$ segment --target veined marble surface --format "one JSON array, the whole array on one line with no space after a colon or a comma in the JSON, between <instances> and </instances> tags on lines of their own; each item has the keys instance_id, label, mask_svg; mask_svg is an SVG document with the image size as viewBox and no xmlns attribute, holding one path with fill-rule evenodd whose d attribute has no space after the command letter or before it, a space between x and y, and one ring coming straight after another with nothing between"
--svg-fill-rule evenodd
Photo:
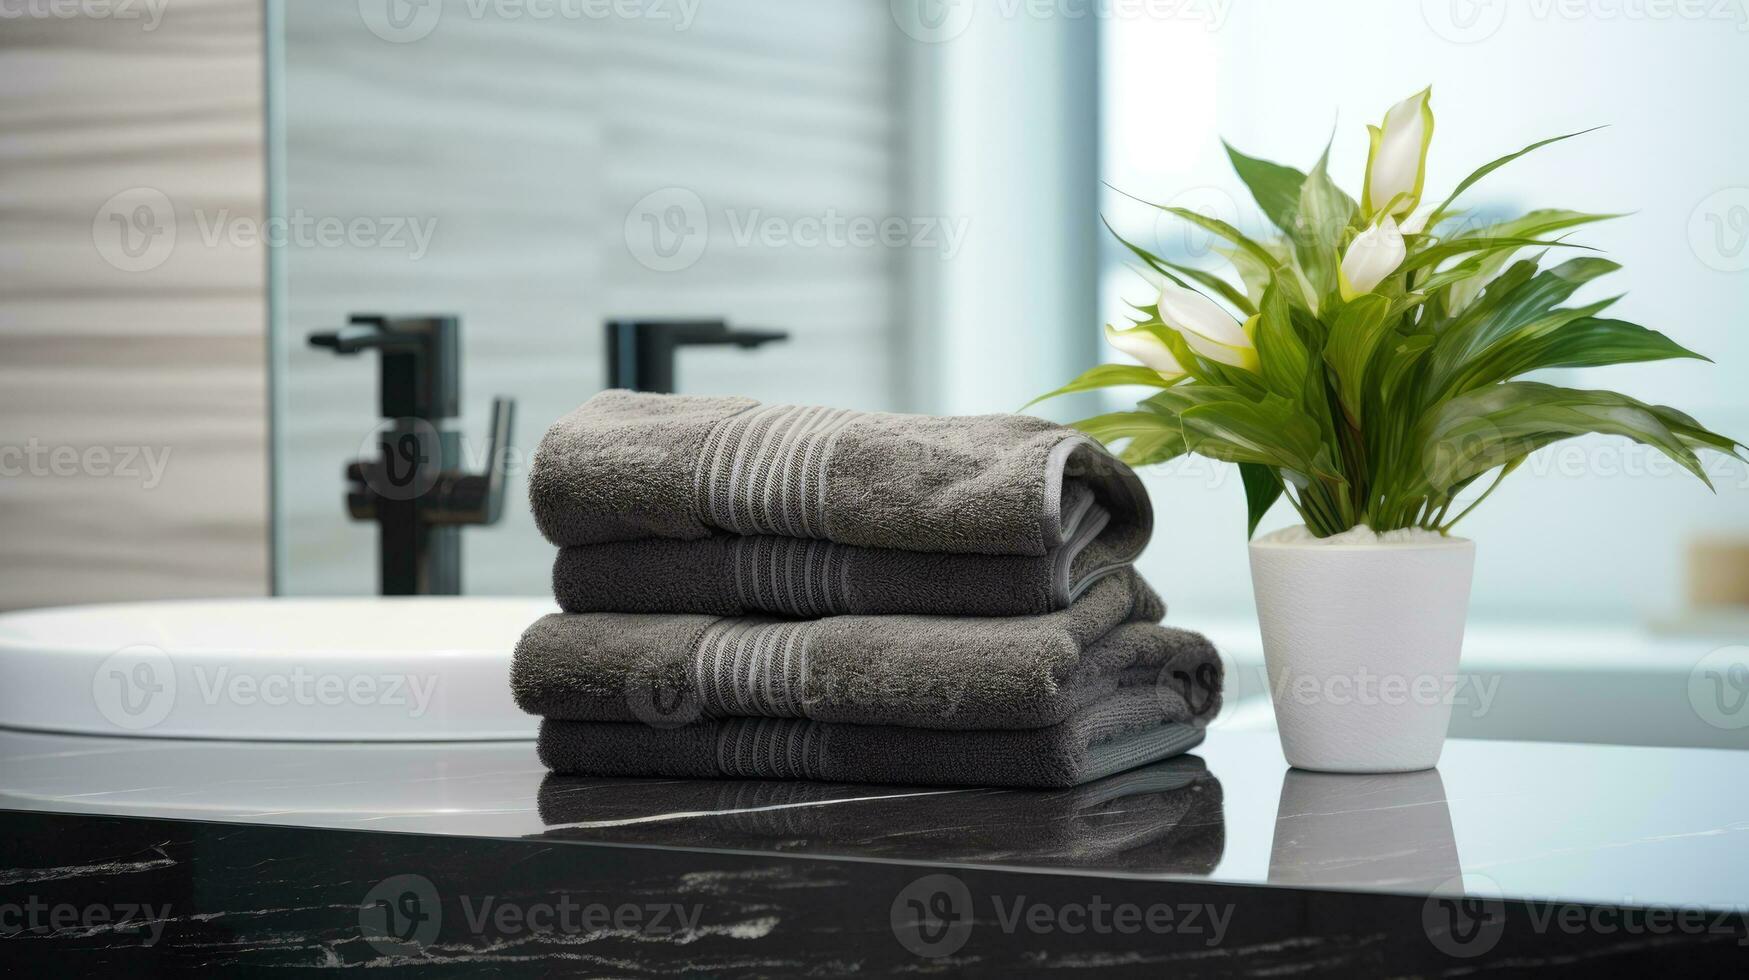
<instances>
[{"instance_id":1,"label":"veined marble surface","mask_svg":"<svg viewBox=\"0 0 1749 980\"><path fill-rule=\"evenodd\" d=\"M520 838L966 866L1066 869L1086 873L1423 895L1459 891L1525 899L1749 911L1749 752L1452 739L1437 771L1385 776L1337 776L1288 769L1273 733L1217 729L1196 754L1065 791L1019 791L784 782L548 778L530 742L407 744L285 744L83 737L0 730L0 808L473 837Z\"/></svg>"}]
</instances>

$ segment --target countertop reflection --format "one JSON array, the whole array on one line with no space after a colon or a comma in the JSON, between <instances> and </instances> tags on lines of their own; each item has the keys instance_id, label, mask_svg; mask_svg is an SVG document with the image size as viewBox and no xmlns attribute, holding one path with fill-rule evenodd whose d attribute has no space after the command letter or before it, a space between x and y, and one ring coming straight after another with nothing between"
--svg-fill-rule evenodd
<instances>
[{"instance_id":1,"label":"countertop reflection","mask_svg":"<svg viewBox=\"0 0 1749 980\"><path fill-rule=\"evenodd\" d=\"M1749 753L1717 750L1452 740L1438 770L1397 775L1343 776L1289 770L1272 733L1215 730L1197 753L1066 790L1020 791L797 782L594 779L548 776L528 743L255 743L84 737L0 730L0 808L483 837L538 837L542 840L1024 868L1410 894L1484 890L1516 898L1749 908Z\"/></svg>"}]
</instances>

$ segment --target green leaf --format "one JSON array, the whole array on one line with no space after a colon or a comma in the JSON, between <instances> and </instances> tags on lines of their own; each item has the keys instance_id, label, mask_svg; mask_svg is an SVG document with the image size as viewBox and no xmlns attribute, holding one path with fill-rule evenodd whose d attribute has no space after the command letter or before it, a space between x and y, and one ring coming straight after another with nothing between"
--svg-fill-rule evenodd
<instances>
[{"instance_id":1,"label":"green leaf","mask_svg":"<svg viewBox=\"0 0 1749 980\"><path fill-rule=\"evenodd\" d=\"M1626 216L1622 214L1606 214L1581 212L1563 209L1540 209L1529 212L1516 218L1496 223L1451 236L1447 236L1447 240L1458 240L1472 238L1529 238L1581 225Z\"/></svg>"},{"instance_id":2,"label":"green leaf","mask_svg":"<svg viewBox=\"0 0 1749 980\"><path fill-rule=\"evenodd\" d=\"M1461 313L1473 302L1482 289L1522 246L1506 245L1477 252L1457 267L1435 274L1419 286L1429 291L1437 289L1449 282L1451 286L1443 301L1444 309L1453 314ZM1533 238L1550 232L1623 216L1619 214L1598 214L1559 209L1544 209L1529 212L1517 218L1497 223L1456 236L1461 238L1508 239Z\"/></svg>"},{"instance_id":3,"label":"green leaf","mask_svg":"<svg viewBox=\"0 0 1749 980\"><path fill-rule=\"evenodd\" d=\"M1477 296L1461 312L1433 325L1439 334L1460 332L1469 328L1492 310L1500 306L1506 298L1525 283L1529 282L1539 272L1539 262L1542 254L1515 262L1488 282Z\"/></svg>"},{"instance_id":4,"label":"green leaf","mask_svg":"<svg viewBox=\"0 0 1749 980\"><path fill-rule=\"evenodd\" d=\"M1554 137L1533 143L1519 150L1491 161L1476 170L1459 183L1446 199L1431 214L1428 224L1429 228L1441 218L1455 200L1466 190L1497 169L1533 151L1548 145L1595 131L1605 127L1599 126L1588 129Z\"/></svg>"},{"instance_id":5,"label":"green leaf","mask_svg":"<svg viewBox=\"0 0 1749 980\"><path fill-rule=\"evenodd\" d=\"M1107 413L1072 423L1072 427L1084 432L1103 443L1109 444L1121 439L1145 437L1164 431L1177 432L1177 427L1174 421L1157 413L1141 411Z\"/></svg>"},{"instance_id":6,"label":"green leaf","mask_svg":"<svg viewBox=\"0 0 1749 980\"><path fill-rule=\"evenodd\" d=\"M1416 334L1394 338L1381 346L1378 356L1381 366L1378 385L1382 403L1389 405L1398 404L1401 395L1435 341L1435 337L1430 334Z\"/></svg>"},{"instance_id":7,"label":"green leaf","mask_svg":"<svg viewBox=\"0 0 1749 980\"><path fill-rule=\"evenodd\" d=\"M1682 358L1708 359L1675 343L1663 334L1623 320L1598 318L1589 314L1602 304L1547 317L1491 345L1466 364L1454 390L1465 390L1517 377L1531 371L1550 368L1581 368Z\"/></svg>"},{"instance_id":8,"label":"green leaf","mask_svg":"<svg viewBox=\"0 0 1749 980\"><path fill-rule=\"evenodd\" d=\"M1502 261L1511 254L1511 247L1492 253L1484 253L1470 258L1448 269L1435 272L1414 283L1413 289L1425 297L1431 297L1446 287L1467 282L1474 282L1477 290L1485 284L1490 273L1486 266L1494 255L1500 256Z\"/></svg>"},{"instance_id":9,"label":"green leaf","mask_svg":"<svg viewBox=\"0 0 1749 980\"><path fill-rule=\"evenodd\" d=\"M1340 405L1356 429L1360 429L1364 421L1362 405L1368 371L1378 346L1394 332L1387 316L1390 304L1384 296L1364 295L1345 305L1337 315L1324 350L1324 358L1335 374Z\"/></svg>"},{"instance_id":10,"label":"green leaf","mask_svg":"<svg viewBox=\"0 0 1749 980\"><path fill-rule=\"evenodd\" d=\"M1273 269L1281 264L1266 248L1248 237L1226 222L1188 209L1158 204L1135 197L1134 199L1180 218L1217 236L1242 249L1264 265Z\"/></svg>"},{"instance_id":11,"label":"green leaf","mask_svg":"<svg viewBox=\"0 0 1749 980\"><path fill-rule=\"evenodd\" d=\"M1434 493L1444 493L1459 483L1560 440L1589 433L1623 436L1661 451L1710 486L1710 482L1690 446L1667 426L1654 407L1615 392L1571 389L1530 382L1508 382L1471 391L1441 404L1424 418L1417 431L1422 463L1421 484Z\"/></svg>"},{"instance_id":12,"label":"green leaf","mask_svg":"<svg viewBox=\"0 0 1749 980\"><path fill-rule=\"evenodd\" d=\"M1217 293L1248 316L1256 312L1256 308L1243 292L1217 275L1210 272L1177 264L1160 257L1128 241L1111 226L1102 216L1102 221L1116 239L1157 273L1186 288L1190 288L1181 277L1188 278Z\"/></svg>"},{"instance_id":13,"label":"green leaf","mask_svg":"<svg viewBox=\"0 0 1749 980\"><path fill-rule=\"evenodd\" d=\"M1186 449L1181 431L1175 426L1151 434L1133 437L1118 454L1119 458L1128 465L1136 468L1167 462L1185 453Z\"/></svg>"},{"instance_id":14,"label":"green leaf","mask_svg":"<svg viewBox=\"0 0 1749 980\"><path fill-rule=\"evenodd\" d=\"M1262 263L1243 250L1217 247L1213 250L1228 260L1238 273L1248 296L1259 302L1274 274L1272 268Z\"/></svg>"},{"instance_id":15,"label":"green leaf","mask_svg":"<svg viewBox=\"0 0 1749 980\"><path fill-rule=\"evenodd\" d=\"M1269 467L1251 463L1240 463L1239 468L1246 495L1248 515L1247 538L1253 537L1259 523L1283 493L1283 485L1275 470Z\"/></svg>"},{"instance_id":16,"label":"green leaf","mask_svg":"<svg viewBox=\"0 0 1749 980\"><path fill-rule=\"evenodd\" d=\"M1189 451L1231 462L1254 463L1312 473L1320 445L1316 425L1288 400L1272 396L1260 402L1221 401L1198 405L1184 410L1178 415Z\"/></svg>"},{"instance_id":17,"label":"green leaf","mask_svg":"<svg viewBox=\"0 0 1749 980\"><path fill-rule=\"evenodd\" d=\"M1336 275L1343 235L1352 223L1359 207L1330 180L1327 171L1328 149L1304 180L1297 211L1297 226L1290 234L1295 244L1295 256L1314 292L1316 301L1321 305L1325 297L1336 290Z\"/></svg>"},{"instance_id":18,"label":"green leaf","mask_svg":"<svg viewBox=\"0 0 1749 980\"><path fill-rule=\"evenodd\" d=\"M1714 433L1701 426L1699 422L1681 411L1668 406L1652 405L1650 409L1667 427L1692 448L1706 448L1715 450L1737 458L1746 458L1738 453L1738 447L1749 448L1737 440Z\"/></svg>"},{"instance_id":19,"label":"green leaf","mask_svg":"<svg viewBox=\"0 0 1749 980\"><path fill-rule=\"evenodd\" d=\"M1294 168L1248 156L1222 141L1235 170L1248 187L1261 210L1276 227L1285 233L1291 233L1299 211L1302 185L1307 176Z\"/></svg>"},{"instance_id":20,"label":"green leaf","mask_svg":"<svg viewBox=\"0 0 1749 980\"><path fill-rule=\"evenodd\" d=\"M1291 311L1280 288L1272 283L1265 291L1261 305L1255 339L1264 382L1272 392L1290 397L1301 390L1309 367L1310 356L1305 343L1294 328Z\"/></svg>"},{"instance_id":21,"label":"green leaf","mask_svg":"<svg viewBox=\"0 0 1749 980\"><path fill-rule=\"evenodd\" d=\"M1559 247L1591 250L1589 246L1558 241L1551 241L1522 237L1478 238L1460 238L1430 246L1412 254L1404 262L1402 268L1412 270L1433 266L1448 259L1467 254L1530 247Z\"/></svg>"},{"instance_id":22,"label":"green leaf","mask_svg":"<svg viewBox=\"0 0 1749 980\"><path fill-rule=\"evenodd\" d=\"M1047 399L1072 393L1124 385L1139 385L1153 387L1166 387L1174 383L1163 378L1157 371L1143 366L1122 364L1102 364L1089 369L1064 386L1037 397L1022 406L1022 410Z\"/></svg>"},{"instance_id":23,"label":"green leaf","mask_svg":"<svg viewBox=\"0 0 1749 980\"><path fill-rule=\"evenodd\" d=\"M1163 390L1144 400L1142 404L1145 409L1165 415L1174 417L1186 410L1202 405L1233 401L1247 401L1246 394L1238 388L1227 386L1203 384L1185 384Z\"/></svg>"},{"instance_id":24,"label":"green leaf","mask_svg":"<svg viewBox=\"0 0 1749 980\"><path fill-rule=\"evenodd\" d=\"M1522 278L1524 262L1517 265L1511 278L1503 274L1469 313L1448 325L1439 335L1430 363L1430 389L1437 393L1449 391L1451 382L1464 374L1468 362L1488 347L1520 329L1552 316L1558 319L1564 313L1555 313L1557 306L1587 282L1621 268L1616 262L1589 257L1570 260L1526 279ZM1589 315L1601 306L1578 315Z\"/></svg>"}]
</instances>

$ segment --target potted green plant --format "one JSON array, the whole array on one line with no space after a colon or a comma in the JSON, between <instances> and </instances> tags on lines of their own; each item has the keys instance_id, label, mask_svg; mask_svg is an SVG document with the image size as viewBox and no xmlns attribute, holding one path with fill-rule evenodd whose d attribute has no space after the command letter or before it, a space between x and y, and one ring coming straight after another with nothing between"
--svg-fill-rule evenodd
<instances>
[{"instance_id":1,"label":"potted green plant","mask_svg":"<svg viewBox=\"0 0 1749 980\"><path fill-rule=\"evenodd\" d=\"M1304 523L1251 542L1251 567L1270 682L1285 754L1294 766L1331 771L1401 771L1432 767L1442 748L1466 616L1475 545L1450 530L1536 449L1587 432L1623 436L1654 448L1707 482L1697 450L1737 453L1739 445L1677 410L1609 391L1572 389L1520 378L1539 369L1700 357L1658 332L1603 315L1613 299L1563 306L1581 286L1619 267L1556 233L1615 216L1546 209L1483 225L1454 206L1476 182L1524 154L1579 133L1537 142L1479 167L1436 206L1421 210L1426 159L1435 124L1428 89L1393 106L1375 128L1358 202L1327 174L1328 151L1307 173L1228 149L1232 164L1275 231L1258 238L1191 210L1159 206L1221 239L1237 280L1172 262L1125 240L1155 292L1126 328L1105 327L1108 341L1142 365L1100 365L1047 396L1126 384L1158 389L1133 407L1076 423L1138 467L1193 453L1238 464L1247 497L1250 534L1276 501L1286 499Z\"/></svg>"}]
</instances>

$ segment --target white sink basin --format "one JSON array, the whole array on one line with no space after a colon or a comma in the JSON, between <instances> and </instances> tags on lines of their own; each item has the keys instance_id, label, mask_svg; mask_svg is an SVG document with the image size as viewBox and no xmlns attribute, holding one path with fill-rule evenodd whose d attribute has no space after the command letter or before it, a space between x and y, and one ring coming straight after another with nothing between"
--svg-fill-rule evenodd
<instances>
[{"instance_id":1,"label":"white sink basin","mask_svg":"<svg viewBox=\"0 0 1749 980\"><path fill-rule=\"evenodd\" d=\"M551 601L529 598L412 597L404 598L291 598L146 602L30 610L0 616L0 726L86 734L262 740L472 740L533 738L537 721L514 706L508 683L511 652L520 633L539 616L556 610Z\"/></svg>"}]
</instances>

